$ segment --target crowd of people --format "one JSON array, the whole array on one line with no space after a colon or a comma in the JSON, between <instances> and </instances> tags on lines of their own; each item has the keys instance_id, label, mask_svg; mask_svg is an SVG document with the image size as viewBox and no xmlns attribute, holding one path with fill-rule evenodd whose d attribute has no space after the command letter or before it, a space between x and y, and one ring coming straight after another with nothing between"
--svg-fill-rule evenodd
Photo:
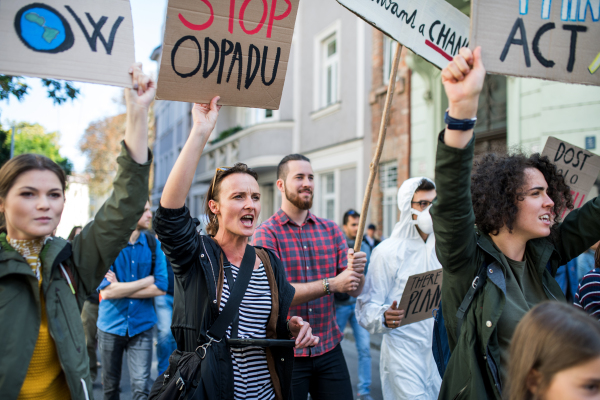
<instances>
[{"instance_id":1,"label":"crowd of people","mask_svg":"<svg viewBox=\"0 0 600 400\"><path fill-rule=\"evenodd\" d=\"M0 392L5 399L90 399L100 362L104 400L119 399L122 361L126 354L133 399L245 399L346 400L354 398L348 367L340 343L349 324L358 351L358 399L371 400L371 369L370 334L383 334L379 364L384 399L600 399L600 200L593 199L561 220L562 209L574 209L570 189L554 164L541 154L487 154L474 162L474 126L485 73L480 50L463 48L441 74L449 105L437 145L435 181L421 176L404 181L397 194L400 218L389 238L380 242L375 236L376 226L369 225L359 251L355 252L360 216L354 209L344 213L342 226L311 213L315 176L309 159L301 154L286 155L277 166L277 189L283 194L281 208L260 226L261 196L257 173L245 164L217 168L206 196L207 232L198 232L199 221L192 217L185 203L203 150L218 118L218 97L192 108L192 130L166 182L153 221L147 194L151 154L148 149L148 112L156 87L137 64L130 68L133 90L126 90L127 124L112 194L89 224L74 228L67 241L52 235L64 211L66 178L59 165L44 157L26 153L10 160L0 170L0 355ZM440 269L444 272L439 316L443 330L435 329L434 317L402 326L406 311L399 307L409 276ZM154 328L157 332L158 380L150 380ZM447 357L439 360L432 350L434 343L447 346Z\"/></svg>"}]
</instances>

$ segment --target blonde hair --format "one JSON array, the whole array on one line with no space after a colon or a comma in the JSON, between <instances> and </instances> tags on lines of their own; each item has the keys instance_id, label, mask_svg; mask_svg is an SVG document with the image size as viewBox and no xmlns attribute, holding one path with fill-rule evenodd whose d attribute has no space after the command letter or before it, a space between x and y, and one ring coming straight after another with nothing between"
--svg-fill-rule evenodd
<instances>
[{"instance_id":1,"label":"blonde hair","mask_svg":"<svg viewBox=\"0 0 600 400\"><path fill-rule=\"evenodd\" d=\"M555 301L546 301L536 306L528 312L518 324L510 345L510 360L508 372L508 381L504 393L504 398L508 400L535 400L547 390L555 374L561 371L586 362L600 356L600 323L581 310L572 305ZM528 378L534 369L541 379L538 383L538 393L531 393L528 384Z\"/></svg>"}]
</instances>

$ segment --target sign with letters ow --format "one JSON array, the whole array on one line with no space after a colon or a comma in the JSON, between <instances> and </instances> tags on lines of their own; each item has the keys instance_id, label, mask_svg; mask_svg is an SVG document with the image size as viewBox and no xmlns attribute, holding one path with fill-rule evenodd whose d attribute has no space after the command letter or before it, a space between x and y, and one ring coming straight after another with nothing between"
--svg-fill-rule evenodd
<instances>
[{"instance_id":1,"label":"sign with letters ow","mask_svg":"<svg viewBox=\"0 0 600 400\"><path fill-rule=\"evenodd\" d=\"M2 48L0 55L0 72L9 75L20 75L81 81L127 87L131 87L131 78L127 72L134 59L133 27L129 0L43 0L39 2L16 0L1 0L0 5L0 41Z\"/></svg>"},{"instance_id":2,"label":"sign with letters ow","mask_svg":"<svg viewBox=\"0 0 600 400\"><path fill-rule=\"evenodd\" d=\"M594 85L600 85L600 0L472 0L472 46L482 46L484 64L488 72L500 74L539 78L564 82Z\"/></svg>"},{"instance_id":3,"label":"sign with letters ow","mask_svg":"<svg viewBox=\"0 0 600 400\"><path fill-rule=\"evenodd\" d=\"M447 65L462 47L469 47L469 38L470 22L468 17L450 4L443 0L337 0L340 4L356 14L367 22L441 69Z\"/></svg>"},{"instance_id":4,"label":"sign with letters ow","mask_svg":"<svg viewBox=\"0 0 600 400\"><path fill-rule=\"evenodd\" d=\"M570 186L573 199L574 207L578 208L582 206L586 197L589 193L600 172L600 156L596 155L578 147L553 137L549 137L542 153L549 158L551 162L555 163L560 173L564 176L566 183ZM561 218L564 218L571 210L565 209L562 213Z\"/></svg>"},{"instance_id":5,"label":"sign with letters ow","mask_svg":"<svg viewBox=\"0 0 600 400\"><path fill-rule=\"evenodd\" d=\"M398 309L405 310L405 316L402 320L400 326L402 326L421 321L432 317L432 310L438 306L441 298L442 272L442 268L431 271L414 275L409 277L402 296Z\"/></svg>"},{"instance_id":6,"label":"sign with letters ow","mask_svg":"<svg viewBox=\"0 0 600 400\"><path fill-rule=\"evenodd\" d=\"M221 98L218 104L271 109L279 108L289 58L295 20L300 0L169 0L157 94L158 99L192 102L207 103L218 94Z\"/></svg>"}]
</instances>

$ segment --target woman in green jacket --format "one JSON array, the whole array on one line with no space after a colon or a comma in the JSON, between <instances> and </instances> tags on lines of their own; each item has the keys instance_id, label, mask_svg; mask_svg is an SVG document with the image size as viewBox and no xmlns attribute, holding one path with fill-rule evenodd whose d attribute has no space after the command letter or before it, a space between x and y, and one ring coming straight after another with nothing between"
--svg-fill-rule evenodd
<instances>
[{"instance_id":1,"label":"woman in green jacket","mask_svg":"<svg viewBox=\"0 0 600 400\"><path fill-rule=\"evenodd\" d=\"M447 128L439 137L436 160L436 183L438 187L438 197L431 210L436 238L436 252L444 270L444 282L442 290L443 312L452 353L442 383L440 399L501 399L503 382L506 378L510 342L516 325L528 310L546 299L565 301L564 295L553 277L557 268L582 253L600 238L600 200L596 199L573 211L561 222L559 217L564 207L573 208L570 190L554 165L545 157L535 153L528 157L521 154L509 155L487 155L478 162L472 177L474 143L473 124L486 71L481 60L481 47L474 51L464 48L442 72L442 79L449 102ZM484 264L483 287L475 296L463 319L459 321L457 312L470 287L476 284L478 272Z\"/></svg>"},{"instance_id":2,"label":"woman in green jacket","mask_svg":"<svg viewBox=\"0 0 600 400\"><path fill-rule=\"evenodd\" d=\"M134 90L126 90L127 124L122 151L117 161L119 165L112 194L99 211L96 216L71 243L61 238L51 236L60 221L65 204L65 175L59 166L48 158L32 154L23 154L8 161L0 170L0 212L1 216L0 255L0 391L2 399L90 399L92 389L85 340L80 315L84 300L99 284L112 263L127 242L141 215L147 200L150 159L147 142L148 134L148 108L154 96L154 83L141 72L141 65L137 64L130 69Z\"/></svg>"}]
</instances>

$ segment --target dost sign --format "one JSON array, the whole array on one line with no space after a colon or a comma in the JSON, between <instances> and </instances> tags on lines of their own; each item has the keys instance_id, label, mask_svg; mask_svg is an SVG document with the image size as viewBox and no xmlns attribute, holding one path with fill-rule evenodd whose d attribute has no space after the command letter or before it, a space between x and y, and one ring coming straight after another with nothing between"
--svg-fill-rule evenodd
<instances>
[{"instance_id":1,"label":"dost sign","mask_svg":"<svg viewBox=\"0 0 600 400\"><path fill-rule=\"evenodd\" d=\"M218 104L271 109L278 109L286 74L295 20L300 0L169 0L161 63L158 81L157 99L207 103L218 94L221 98Z\"/></svg>"}]
</instances>

